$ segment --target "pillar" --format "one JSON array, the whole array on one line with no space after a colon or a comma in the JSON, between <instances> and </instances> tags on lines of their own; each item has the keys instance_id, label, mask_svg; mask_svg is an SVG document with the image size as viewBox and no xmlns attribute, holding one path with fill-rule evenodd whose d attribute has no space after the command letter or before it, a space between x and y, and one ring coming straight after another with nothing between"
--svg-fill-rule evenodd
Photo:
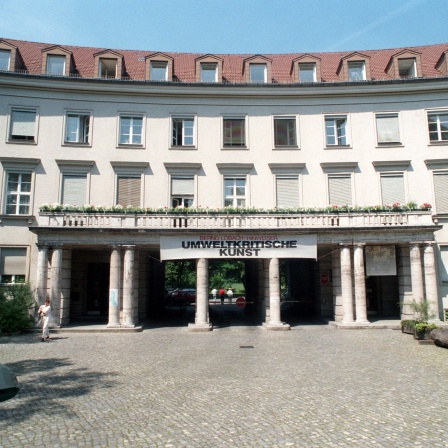
<instances>
[{"instance_id":1,"label":"pillar","mask_svg":"<svg viewBox=\"0 0 448 448\"><path fill-rule=\"evenodd\" d=\"M60 322L61 326L70 324L70 316L71 276L72 250L67 248L63 250L62 268L61 289L61 301L60 318Z\"/></svg>"},{"instance_id":2,"label":"pillar","mask_svg":"<svg viewBox=\"0 0 448 448\"><path fill-rule=\"evenodd\" d=\"M120 303L121 275L122 266L121 259L121 250L119 246L111 246L110 265L110 271L109 294L109 310L108 327L120 327L119 318Z\"/></svg>"},{"instance_id":3,"label":"pillar","mask_svg":"<svg viewBox=\"0 0 448 448\"><path fill-rule=\"evenodd\" d=\"M341 263L341 275L342 309L342 324L351 324L354 322L353 303L352 278L351 271L351 253L350 249L348 245L341 245L340 251Z\"/></svg>"},{"instance_id":4,"label":"pillar","mask_svg":"<svg viewBox=\"0 0 448 448\"><path fill-rule=\"evenodd\" d=\"M280 264L278 258L271 258L269 262L269 320L264 325L264 327L270 330L289 330L290 326L286 324L281 321L280 298L280 270L279 268Z\"/></svg>"},{"instance_id":5,"label":"pillar","mask_svg":"<svg viewBox=\"0 0 448 448\"><path fill-rule=\"evenodd\" d=\"M51 312L53 321L58 325L61 323L59 319L60 315L61 303L61 294L62 272L62 260L63 250L61 246L53 247L51 262L51 271L50 294L50 300Z\"/></svg>"},{"instance_id":6,"label":"pillar","mask_svg":"<svg viewBox=\"0 0 448 448\"><path fill-rule=\"evenodd\" d=\"M367 313L366 287L365 280L364 255L364 244L356 244L354 250L354 268L355 290L356 321L356 323L363 324L368 324Z\"/></svg>"},{"instance_id":7,"label":"pillar","mask_svg":"<svg viewBox=\"0 0 448 448\"><path fill-rule=\"evenodd\" d=\"M420 247L419 243L410 243L410 260L411 274L412 296L413 300L418 303L424 300L424 292L422 272L422 268Z\"/></svg>"},{"instance_id":8,"label":"pillar","mask_svg":"<svg viewBox=\"0 0 448 448\"><path fill-rule=\"evenodd\" d=\"M125 250L124 261L123 284L123 317L122 326L129 327L135 327L133 316L134 298L134 268L135 246L122 246Z\"/></svg>"},{"instance_id":9,"label":"pillar","mask_svg":"<svg viewBox=\"0 0 448 448\"><path fill-rule=\"evenodd\" d=\"M429 306L429 316L431 320L433 319L439 322L440 318L439 310L438 293L437 285L436 268L433 243L427 243L424 247L424 269L426 292L426 298L428 302Z\"/></svg>"},{"instance_id":10,"label":"pillar","mask_svg":"<svg viewBox=\"0 0 448 448\"><path fill-rule=\"evenodd\" d=\"M48 266L48 246L44 245L38 244L37 274L36 297L36 301L38 306L43 305L47 295L47 288Z\"/></svg>"},{"instance_id":11,"label":"pillar","mask_svg":"<svg viewBox=\"0 0 448 448\"><path fill-rule=\"evenodd\" d=\"M208 331L212 330L212 326L209 322L209 316L208 309L209 305L208 298L208 259L205 258L201 258L196 261L196 306L195 323L188 326L189 331Z\"/></svg>"}]
</instances>

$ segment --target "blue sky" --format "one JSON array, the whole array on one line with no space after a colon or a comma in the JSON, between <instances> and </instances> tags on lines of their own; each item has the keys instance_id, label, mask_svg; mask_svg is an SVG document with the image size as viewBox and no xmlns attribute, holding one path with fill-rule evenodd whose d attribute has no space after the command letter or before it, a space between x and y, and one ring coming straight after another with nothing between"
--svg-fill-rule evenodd
<instances>
[{"instance_id":1,"label":"blue sky","mask_svg":"<svg viewBox=\"0 0 448 448\"><path fill-rule=\"evenodd\" d=\"M172 51L198 53L284 53L381 49L441 43L448 43L448 0L126 0L2 0L0 19L0 37L58 44L153 51Z\"/></svg>"}]
</instances>

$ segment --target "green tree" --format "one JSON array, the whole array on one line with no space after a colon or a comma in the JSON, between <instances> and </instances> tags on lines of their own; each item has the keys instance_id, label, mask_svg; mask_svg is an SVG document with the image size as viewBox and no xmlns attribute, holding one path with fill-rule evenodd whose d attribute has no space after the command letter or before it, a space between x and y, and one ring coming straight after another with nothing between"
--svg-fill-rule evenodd
<instances>
[{"instance_id":1,"label":"green tree","mask_svg":"<svg viewBox=\"0 0 448 448\"><path fill-rule=\"evenodd\" d=\"M0 289L0 333L9 333L21 331L32 326L34 320L31 315L34 308L34 302L33 295L29 283L22 283L24 284L13 285Z\"/></svg>"}]
</instances>

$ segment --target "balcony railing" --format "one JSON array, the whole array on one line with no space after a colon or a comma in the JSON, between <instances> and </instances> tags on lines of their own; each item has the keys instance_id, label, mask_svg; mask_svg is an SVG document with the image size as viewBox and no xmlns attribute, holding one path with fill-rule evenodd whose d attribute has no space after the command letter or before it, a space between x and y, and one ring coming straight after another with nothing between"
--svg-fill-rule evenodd
<instances>
[{"instance_id":1,"label":"balcony railing","mask_svg":"<svg viewBox=\"0 0 448 448\"><path fill-rule=\"evenodd\" d=\"M93 229L121 229L166 230L180 229L179 231L196 229L201 230L237 230L312 229L363 228L410 227L433 226L431 211L394 211L387 212L312 213L294 214L275 213L231 214L224 213L194 214L179 214L175 213L147 214L106 213L60 212L56 213L46 212L40 212L38 218L38 226L57 229L63 228L76 229L82 228Z\"/></svg>"}]
</instances>

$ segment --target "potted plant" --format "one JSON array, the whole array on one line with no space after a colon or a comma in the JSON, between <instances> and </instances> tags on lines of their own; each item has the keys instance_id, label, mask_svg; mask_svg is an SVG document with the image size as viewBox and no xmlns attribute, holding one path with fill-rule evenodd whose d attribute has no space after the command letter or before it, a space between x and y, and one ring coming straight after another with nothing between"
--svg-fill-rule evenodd
<instances>
[{"instance_id":1,"label":"potted plant","mask_svg":"<svg viewBox=\"0 0 448 448\"><path fill-rule=\"evenodd\" d=\"M437 324L425 322L420 322L415 325L415 336L414 334L415 339L422 340L426 340L430 339L430 332L433 330L438 328Z\"/></svg>"},{"instance_id":2,"label":"potted plant","mask_svg":"<svg viewBox=\"0 0 448 448\"><path fill-rule=\"evenodd\" d=\"M432 330L438 328L434 323L429 323L428 321L434 318L435 314L431 312L429 302L425 299L421 301L417 301L413 300L412 302L408 304L410 308L414 314L414 320L406 320L402 321L402 331L408 333L413 333L415 338L420 340L425 339L430 339L429 335ZM403 328L407 328L405 329L409 331L404 331Z\"/></svg>"}]
</instances>

